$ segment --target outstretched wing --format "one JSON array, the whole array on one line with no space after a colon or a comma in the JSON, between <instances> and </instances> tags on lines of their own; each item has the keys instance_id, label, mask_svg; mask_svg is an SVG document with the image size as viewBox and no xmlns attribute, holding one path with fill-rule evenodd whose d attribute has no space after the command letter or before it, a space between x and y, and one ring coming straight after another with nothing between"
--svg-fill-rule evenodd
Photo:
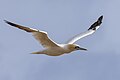
<instances>
[{"instance_id":1,"label":"outstretched wing","mask_svg":"<svg viewBox=\"0 0 120 80\"><path fill-rule=\"evenodd\" d=\"M52 47L58 47L57 43L56 43L49 38L47 34L47 32L43 31L39 31L39 30L26 27L13 23L8 21L4 20L6 23L12 26L16 27L25 31L28 32L32 33L35 38L45 47L47 48Z\"/></svg>"},{"instance_id":2,"label":"outstretched wing","mask_svg":"<svg viewBox=\"0 0 120 80\"><path fill-rule=\"evenodd\" d=\"M78 40L89 35L94 33L100 26L102 22L103 16L100 16L96 22L92 24L88 30L75 36L66 43L71 44L72 44L76 42Z\"/></svg>"}]
</instances>

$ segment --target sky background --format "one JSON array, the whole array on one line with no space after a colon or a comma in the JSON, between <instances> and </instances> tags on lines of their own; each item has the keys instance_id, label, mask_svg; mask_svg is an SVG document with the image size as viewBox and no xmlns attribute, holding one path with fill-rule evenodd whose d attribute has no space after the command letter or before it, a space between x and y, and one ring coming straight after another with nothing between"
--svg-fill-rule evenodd
<instances>
[{"instance_id":1,"label":"sky background","mask_svg":"<svg viewBox=\"0 0 120 80\"><path fill-rule=\"evenodd\" d=\"M0 42L0 80L120 80L120 36L119 38L120 32L120 0L0 0L0 37L1 35ZM43 47L33 38L31 34L9 26L2 20L6 20L30 27L35 28L42 30L47 31L49 36L58 43L65 43L68 39L81 32L85 31L89 28L91 24L95 22L99 16L104 15L103 23L100 28L96 32L96 33L92 35L78 41L76 43L83 47L87 48L89 51L77 51L57 57L53 57L45 55L33 55L29 54L29 53L43 49Z\"/></svg>"}]
</instances>

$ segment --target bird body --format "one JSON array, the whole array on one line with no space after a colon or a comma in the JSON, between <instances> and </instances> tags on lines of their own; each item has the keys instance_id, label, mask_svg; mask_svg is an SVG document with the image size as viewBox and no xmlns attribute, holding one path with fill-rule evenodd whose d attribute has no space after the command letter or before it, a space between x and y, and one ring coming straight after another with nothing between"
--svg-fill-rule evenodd
<instances>
[{"instance_id":1,"label":"bird body","mask_svg":"<svg viewBox=\"0 0 120 80\"><path fill-rule=\"evenodd\" d=\"M74 44L76 41L82 38L94 33L100 26L100 25L102 22L103 16L100 16L97 21L92 24L88 30L84 32L74 36L74 37L67 41L66 44L58 44L49 38L47 32L31 28L26 27L10 22L6 20L5 21L6 23L14 27L16 27L30 33L32 33L32 34L39 42L45 49L41 51L31 53L34 54L45 54L51 56L58 56L63 54L67 54L77 50L85 50L85 51L88 49L83 48L76 44Z\"/></svg>"},{"instance_id":2,"label":"bird body","mask_svg":"<svg viewBox=\"0 0 120 80\"><path fill-rule=\"evenodd\" d=\"M45 54L51 56L58 56L66 53L67 54L77 49L73 48L78 45L72 44L57 44L60 46L56 47L53 47L47 48L41 51L31 53L34 54Z\"/></svg>"}]
</instances>

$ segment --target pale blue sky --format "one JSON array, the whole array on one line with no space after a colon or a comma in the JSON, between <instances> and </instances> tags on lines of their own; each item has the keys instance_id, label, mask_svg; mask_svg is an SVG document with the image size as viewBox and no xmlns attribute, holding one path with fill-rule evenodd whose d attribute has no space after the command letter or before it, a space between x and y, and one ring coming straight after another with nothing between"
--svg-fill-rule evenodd
<instances>
[{"instance_id":1,"label":"pale blue sky","mask_svg":"<svg viewBox=\"0 0 120 80\"><path fill-rule=\"evenodd\" d=\"M0 37L1 35L0 42L0 80L120 80L120 38L119 36L120 32L120 9L119 11L120 5L120 0L0 0ZM4 19L23 25L30 27L35 28L42 30L47 31L49 36L55 41L59 43L63 43L75 35L88 29L93 22L97 20L97 18L102 15L105 17L102 24L99 30L94 34L81 40L76 42L78 44L88 49L88 51L77 51L67 55L63 55L58 57L54 57L43 55L33 55L29 54L29 53L43 49L42 47L30 34L15 28L11 27L5 23L4 24Z\"/></svg>"}]
</instances>

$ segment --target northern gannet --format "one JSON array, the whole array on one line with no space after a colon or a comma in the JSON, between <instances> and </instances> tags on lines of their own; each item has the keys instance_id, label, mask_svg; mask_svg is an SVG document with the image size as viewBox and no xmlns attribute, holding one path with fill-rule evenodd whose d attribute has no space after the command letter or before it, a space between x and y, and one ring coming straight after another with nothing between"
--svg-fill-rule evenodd
<instances>
[{"instance_id":1,"label":"northern gannet","mask_svg":"<svg viewBox=\"0 0 120 80\"><path fill-rule=\"evenodd\" d=\"M76 41L82 38L94 33L100 26L102 22L103 16L100 16L97 21L92 24L88 30L82 33L76 35L65 43L66 44L58 44L52 40L48 37L47 32L31 28L30 28L23 26L10 22L6 20L4 20L6 23L10 25L18 28L30 33L32 33L32 34L41 44L45 49L37 52L33 52L32 54L45 54L51 56L58 56L63 54L73 52L71 51L82 50L88 50L84 48L83 48L76 44L74 44Z\"/></svg>"}]
</instances>

